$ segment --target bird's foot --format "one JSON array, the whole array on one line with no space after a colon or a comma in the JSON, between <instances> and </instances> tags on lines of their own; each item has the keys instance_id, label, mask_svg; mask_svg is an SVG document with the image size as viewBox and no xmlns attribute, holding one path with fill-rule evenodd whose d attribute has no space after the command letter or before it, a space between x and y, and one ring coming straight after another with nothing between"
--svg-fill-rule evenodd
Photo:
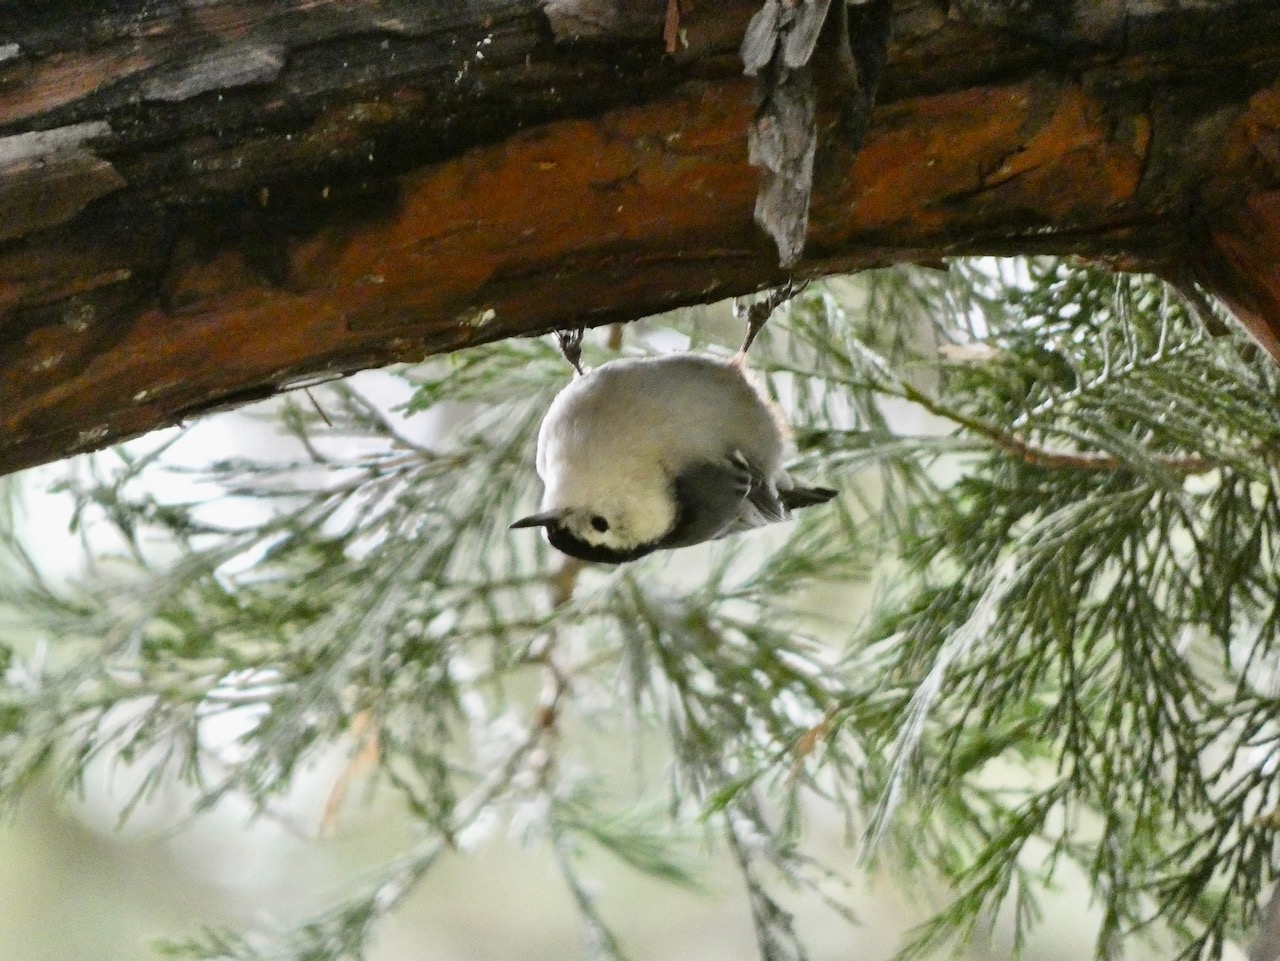
<instances>
[{"instance_id":1,"label":"bird's foot","mask_svg":"<svg viewBox=\"0 0 1280 961\"><path fill-rule=\"evenodd\" d=\"M577 328L555 331L555 335L561 353L579 375L583 374L583 369L581 365L582 345L584 333L584 328L578 326Z\"/></svg>"},{"instance_id":2,"label":"bird's foot","mask_svg":"<svg viewBox=\"0 0 1280 961\"><path fill-rule=\"evenodd\" d=\"M733 362L740 364L744 362L748 351L756 337L778 307L789 301L804 290L810 284L807 280L798 282L790 278L785 284L768 292L764 298L747 304L741 300L735 302L734 309L735 315L746 320L747 330L743 344Z\"/></svg>"}]
</instances>

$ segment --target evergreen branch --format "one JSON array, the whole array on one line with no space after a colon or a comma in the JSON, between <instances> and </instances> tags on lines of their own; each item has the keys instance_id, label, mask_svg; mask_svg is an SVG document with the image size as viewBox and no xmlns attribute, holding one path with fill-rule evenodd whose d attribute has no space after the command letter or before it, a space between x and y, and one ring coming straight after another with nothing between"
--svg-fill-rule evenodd
<instances>
[{"instance_id":1,"label":"evergreen branch","mask_svg":"<svg viewBox=\"0 0 1280 961\"><path fill-rule=\"evenodd\" d=\"M599 914L595 902L578 876L563 836L553 832L552 845L558 867L579 911L583 926L584 957L589 961L628 961L628 956L622 951L619 941Z\"/></svg>"},{"instance_id":2,"label":"evergreen branch","mask_svg":"<svg viewBox=\"0 0 1280 961\"><path fill-rule=\"evenodd\" d=\"M391 787L422 839L309 924L272 935L207 932L185 945L197 958L359 958L376 926L454 846L467 847L499 815L551 847L598 956L622 953L578 871L579 843L603 849L637 871L688 884L677 835L641 818L647 804L615 810L571 772L617 733L663 737L671 776L661 803L676 821L722 817L765 961L802 959L803 941L773 890L779 881L822 892L830 875L797 851L807 803L834 804L867 854L929 888L945 880L953 899L907 941L908 953L981 935L1008 904L1019 942L1038 916L1037 894L1065 863L1080 869L1100 908L1099 958L1144 935L1174 938L1183 957L1213 959L1248 929L1264 900L1277 836L1275 664L1280 653L1280 375L1233 334L1210 330L1213 306L1178 297L1149 277L1118 277L1046 259L1003 266L957 262L948 273L893 271L806 289L753 347L753 363L797 430L804 472L831 477L847 496L798 520L783 543L763 534L716 544L669 566L660 558L614 571L554 560L542 541L511 539L505 525L532 488L531 452L540 414L567 376L563 361L546 341L507 341L397 372L414 391L403 412L465 408L466 415L429 445L348 383L325 389L325 417L289 400L278 408L292 451L277 462L238 457L187 474L261 513L234 523L192 503L162 501L146 484L176 448L93 460L68 483L80 537L111 531L121 546L83 581L53 586L12 536L1 599L57 644L0 648L0 797L10 800L45 771L71 789L91 758L121 757L140 771L126 814L172 776L193 784L205 806L234 793L266 815L283 817L281 795L308 760L353 740L366 746L328 794L333 807L356 774ZM877 576L880 605L840 658L812 635L833 630L827 603L806 596ZM902 407L945 420L947 437L902 429ZM212 747L209 727L225 717L245 720L233 745ZM617 352L618 327L608 348L584 342L588 361Z\"/></svg>"},{"instance_id":3,"label":"evergreen branch","mask_svg":"<svg viewBox=\"0 0 1280 961\"><path fill-rule=\"evenodd\" d=\"M746 889L758 946L760 961L806 961L807 957L802 944L795 934L792 916L778 904L758 877L750 850L751 841L747 839L752 830L741 813L732 809L725 815L725 836Z\"/></svg>"}]
</instances>

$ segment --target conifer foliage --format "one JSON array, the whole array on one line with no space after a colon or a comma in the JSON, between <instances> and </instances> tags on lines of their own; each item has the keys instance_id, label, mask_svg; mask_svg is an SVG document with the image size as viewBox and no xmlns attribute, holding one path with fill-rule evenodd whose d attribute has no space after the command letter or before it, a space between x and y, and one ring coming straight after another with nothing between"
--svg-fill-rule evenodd
<instances>
[{"instance_id":1,"label":"conifer foliage","mask_svg":"<svg viewBox=\"0 0 1280 961\"><path fill-rule=\"evenodd\" d=\"M505 341L396 371L414 389L407 407L389 412L342 383L277 408L290 456L216 460L200 473L215 503L162 500L149 483L176 439L98 457L68 477L80 528L113 530L122 547L72 584L49 581L10 532L5 609L48 637L39 650L6 641L0 699L0 797L12 801L39 775L72 790L90 759L110 754L143 771L137 802L173 778L196 785L204 808L234 794L268 812L308 760L339 747L361 760L354 775L396 794L420 840L351 888L329 911L295 930L198 932L164 951L199 959L359 958L385 916L439 863L499 824L552 851L583 922L586 956L619 959L626 953L580 874L582 853L595 847L671 884L696 884L691 834L721 845L741 871L763 961L804 959L804 937L778 899L782 881L826 891L824 870L803 849L805 812L829 804L846 816L850 843L913 891L946 882L937 914L902 946L913 957L962 940L1008 910L1020 938L1038 918L1037 897L1068 864L1084 873L1104 913L1096 954L1116 957L1133 938L1156 936L1181 959L1215 958L1247 937L1271 883L1280 798L1276 766L1280 637L1280 381L1273 366L1196 292L1052 259L954 262L946 272L904 267L808 289L773 321L752 352L755 367L796 429L800 475L845 493L781 533L767 531L607 570L565 561L534 536L505 529L537 496L531 451L540 417L569 372L549 341ZM665 779L644 783L591 763L603 738L649 752L660 742ZM816 617L806 597L869 583L875 607L846 611L842 626ZM706 351L688 313L656 321L622 349L641 352L671 325ZM427 412L452 425L429 443L416 442L403 417ZM208 734L225 717L244 731L230 748ZM613 350L588 344L586 363L605 361Z\"/></svg>"}]
</instances>

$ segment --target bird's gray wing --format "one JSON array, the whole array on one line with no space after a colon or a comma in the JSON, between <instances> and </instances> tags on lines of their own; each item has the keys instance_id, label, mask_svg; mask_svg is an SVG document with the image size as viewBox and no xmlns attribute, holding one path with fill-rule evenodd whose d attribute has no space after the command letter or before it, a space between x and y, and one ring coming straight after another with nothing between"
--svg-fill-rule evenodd
<instances>
[{"instance_id":1,"label":"bird's gray wing","mask_svg":"<svg viewBox=\"0 0 1280 961\"><path fill-rule=\"evenodd\" d=\"M674 478L673 484L677 502L681 506L673 530L663 539L662 547L681 547L719 538L789 518L790 514L771 481L752 465L736 450L723 461L699 463L688 468Z\"/></svg>"}]
</instances>

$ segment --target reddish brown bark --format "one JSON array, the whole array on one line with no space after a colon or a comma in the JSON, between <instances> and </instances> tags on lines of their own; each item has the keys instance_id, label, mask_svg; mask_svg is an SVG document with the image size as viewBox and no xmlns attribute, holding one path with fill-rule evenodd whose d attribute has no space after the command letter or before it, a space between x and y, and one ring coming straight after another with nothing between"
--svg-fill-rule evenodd
<instances>
[{"instance_id":1,"label":"reddish brown bark","mask_svg":"<svg viewBox=\"0 0 1280 961\"><path fill-rule=\"evenodd\" d=\"M195 6L153 4L96 18L53 3L0 29L0 104L0 472L99 446L225 404L268 395L321 372L341 372L563 325L611 323L780 281L776 252L751 221L757 178L745 159L752 87L741 77L735 49L754 2L696 3L680 22L689 46L673 57L664 53L665 0L436 3L381 1L219 0ZM975 5L898 0L892 54L870 136L856 157L829 132L823 141L803 276L964 253L1066 252L1203 281L1227 299L1274 357L1280 347L1280 5L1258 2L1184 3L1139 16L1117 0L1092 4L1060 33L1025 35L971 13Z\"/></svg>"}]
</instances>

